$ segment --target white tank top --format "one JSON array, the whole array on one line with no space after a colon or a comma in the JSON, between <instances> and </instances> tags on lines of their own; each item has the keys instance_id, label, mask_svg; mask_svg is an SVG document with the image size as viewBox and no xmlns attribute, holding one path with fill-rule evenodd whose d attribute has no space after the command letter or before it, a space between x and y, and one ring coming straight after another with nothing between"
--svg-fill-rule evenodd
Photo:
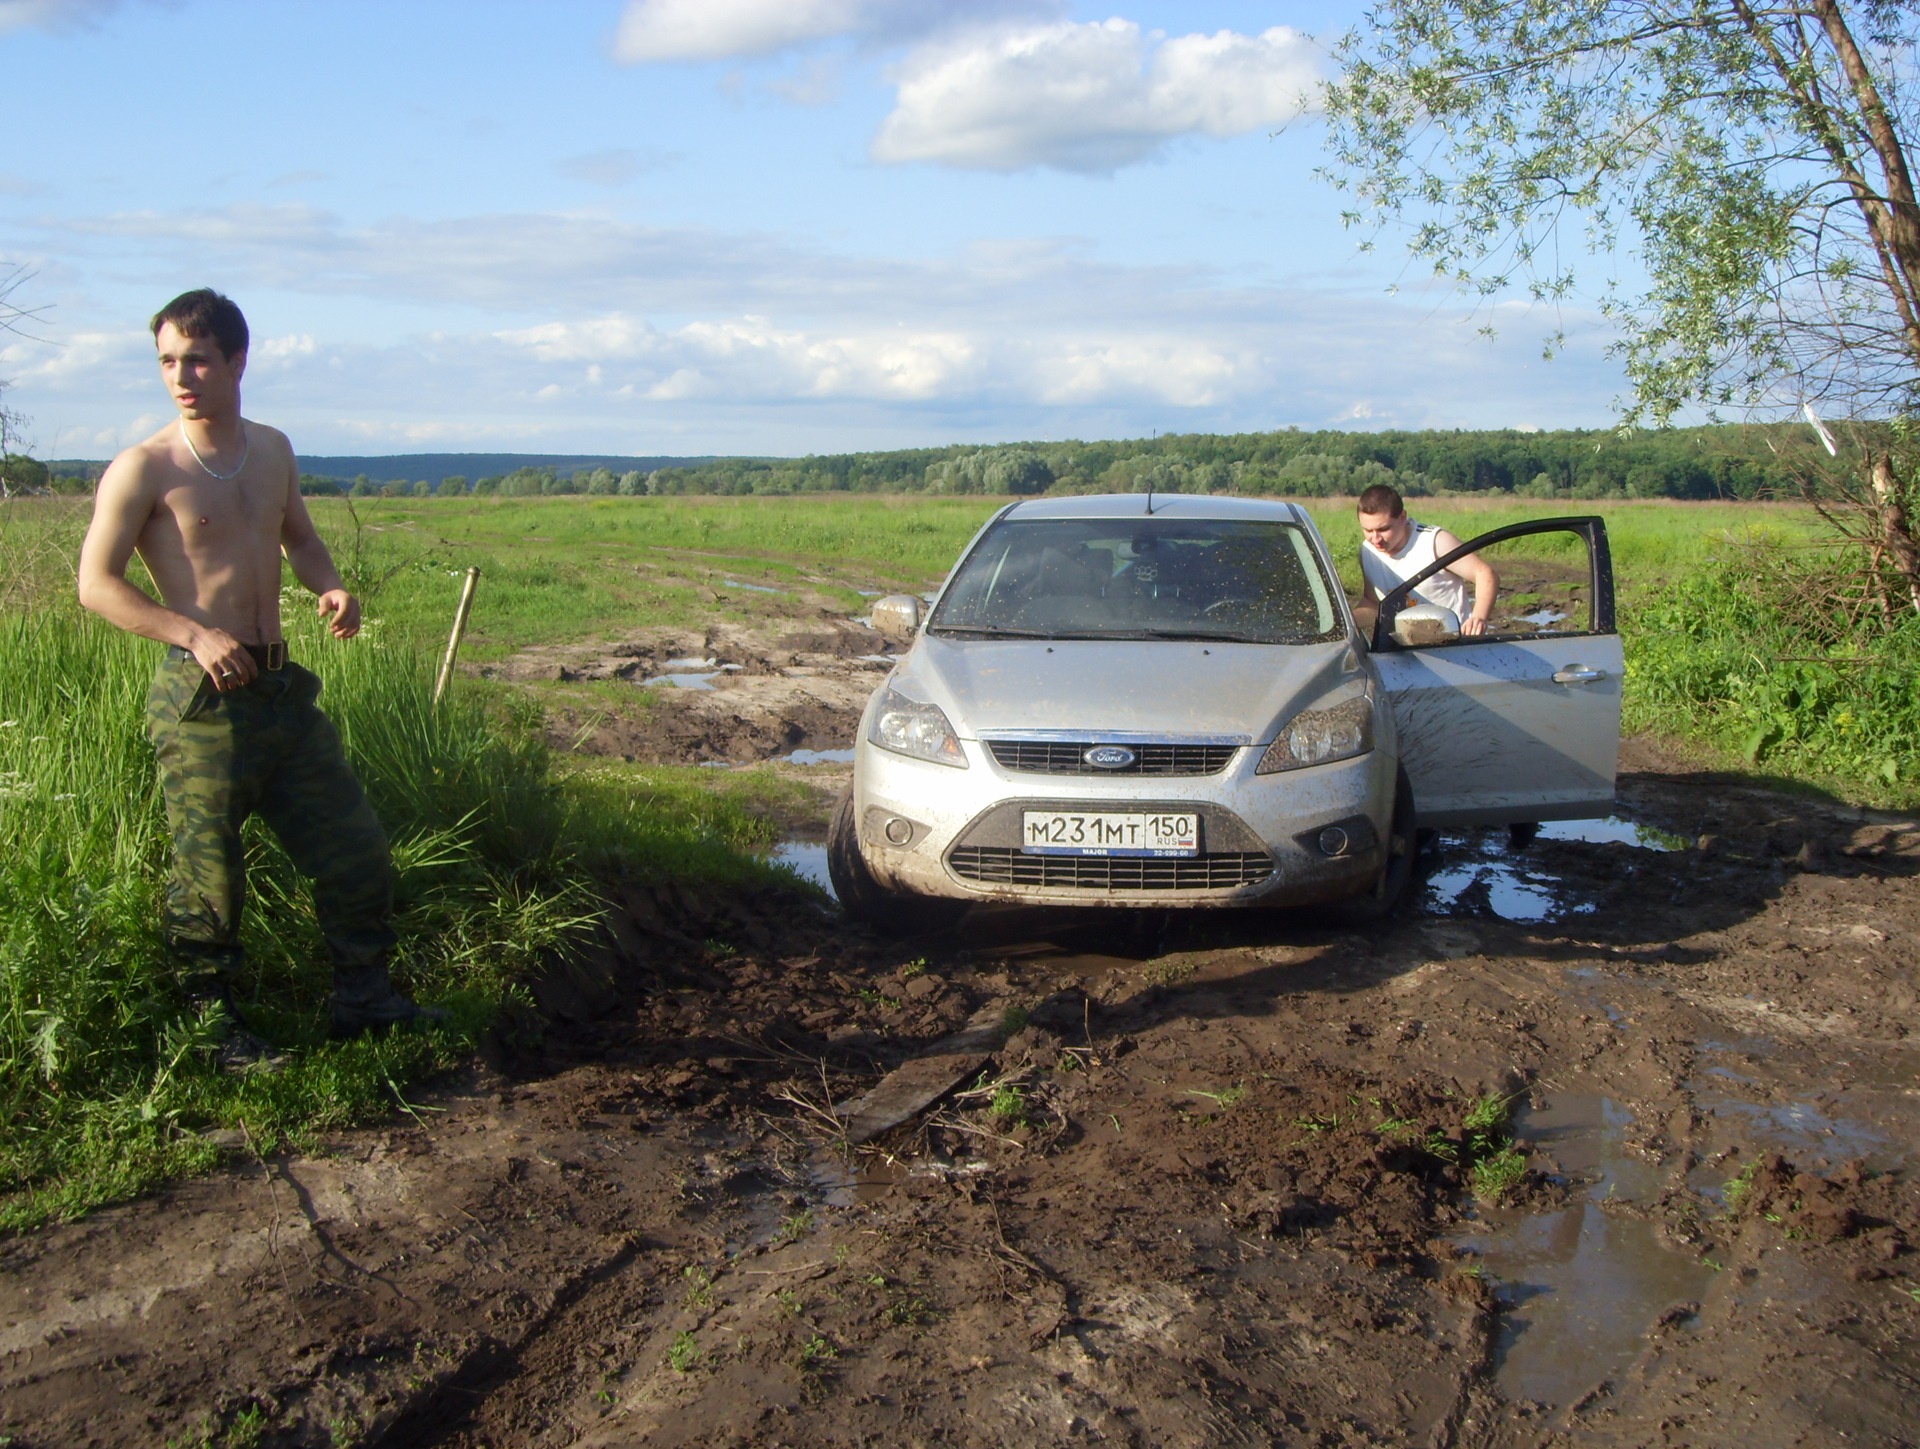
<instances>
[{"instance_id":1,"label":"white tank top","mask_svg":"<svg viewBox=\"0 0 1920 1449\"><path fill-rule=\"evenodd\" d=\"M1387 554L1363 539L1361 553L1363 576L1378 596L1382 597L1431 564L1436 558L1436 539L1441 530L1434 526L1421 525L1408 518L1414 529L1405 548L1397 555ZM1416 599L1450 609L1463 622L1470 612L1466 582L1448 569L1425 580L1412 594Z\"/></svg>"}]
</instances>

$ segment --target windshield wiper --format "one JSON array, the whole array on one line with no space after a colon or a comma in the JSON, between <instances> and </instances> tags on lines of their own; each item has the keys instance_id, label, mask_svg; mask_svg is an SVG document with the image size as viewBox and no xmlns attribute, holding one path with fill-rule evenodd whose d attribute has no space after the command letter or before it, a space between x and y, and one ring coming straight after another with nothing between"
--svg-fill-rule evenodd
<instances>
[{"instance_id":1,"label":"windshield wiper","mask_svg":"<svg viewBox=\"0 0 1920 1449\"><path fill-rule=\"evenodd\" d=\"M1141 629L1134 635L1125 636L1166 640L1188 640L1200 642L1260 642L1243 631L1212 630L1183 627L1155 627Z\"/></svg>"},{"instance_id":2,"label":"windshield wiper","mask_svg":"<svg viewBox=\"0 0 1920 1449\"><path fill-rule=\"evenodd\" d=\"M928 632L939 636L956 635L972 635L986 637L1043 640L1050 640L1060 637L1051 631L1013 628L997 625L970 625L944 624L929 627Z\"/></svg>"}]
</instances>

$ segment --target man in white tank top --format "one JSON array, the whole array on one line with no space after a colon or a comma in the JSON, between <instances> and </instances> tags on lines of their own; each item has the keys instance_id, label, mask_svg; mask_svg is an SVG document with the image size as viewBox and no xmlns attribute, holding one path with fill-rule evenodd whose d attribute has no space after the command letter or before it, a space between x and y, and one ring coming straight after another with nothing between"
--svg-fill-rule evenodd
<instances>
[{"instance_id":1,"label":"man in white tank top","mask_svg":"<svg viewBox=\"0 0 1920 1449\"><path fill-rule=\"evenodd\" d=\"M1382 597L1447 553L1460 546L1460 540L1444 528L1419 524L1406 513L1401 495L1388 485L1372 485L1360 495L1357 518L1362 532L1361 563L1365 583L1364 604L1376 609ZM1416 588L1414 598L1449 609L1460 619L1463 636L1483 635L1497 591L1497 576L1492 568L1475 554L1467 554ZM1472 608L1466 607L1469 585L1472 591ZM1371 610L1363 610L1363 622L1370 618Z\"/></svg>"}]
</instances>

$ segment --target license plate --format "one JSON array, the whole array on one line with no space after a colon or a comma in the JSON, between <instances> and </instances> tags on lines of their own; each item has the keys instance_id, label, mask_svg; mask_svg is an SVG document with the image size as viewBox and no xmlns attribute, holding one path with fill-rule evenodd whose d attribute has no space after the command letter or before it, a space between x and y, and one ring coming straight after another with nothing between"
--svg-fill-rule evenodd
<instances>
[{"instance_id":1,"label":"license plate","mask_svg":"<svg viewBox=\"0 0 1920 1449\"><path fill-rule=\"evenodd\" d=\"M1092 856L1185 857L1197 855L1199 819L1195 812L1129 813L1125 812L1023 811L1022 847L1026 853Z\"/></svg>"}]
</instances>

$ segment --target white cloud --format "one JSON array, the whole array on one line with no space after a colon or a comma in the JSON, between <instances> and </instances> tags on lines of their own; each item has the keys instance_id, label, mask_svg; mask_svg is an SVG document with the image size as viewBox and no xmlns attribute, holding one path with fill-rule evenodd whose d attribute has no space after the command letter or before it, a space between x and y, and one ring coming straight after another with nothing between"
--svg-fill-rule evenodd
<instances>
[{"instance_id":1,"label":"white cloud","mask_svg":"<svg viewBox=\"0 0 1920 1449\"><path fill-rule=\"evenodd\" d=\"M1237 284L1203 267L1104 262L1079 239L1014 238L915 259L838 251L751 233L649 227L592 215L503 214L351 225L323 212L292 206L103 216L34 224L54 251L92 255L96 267L151 279L157 297L185 271L214 278L242 302L272 292L247 389L248 412L287 428L305 453L354 452L377 436L400 448L419 438L564 451L805 452L989 438L1139 436L1156 427L1228 432L1279 426L1501 426L1517 408L1570 423L1602 423L1620 377L1601 357L1599 319L1563 317L1574 345L1549 369L1538 364L1535 325L1503 310L1496 344L1476 335L1486 310L1436 294L1387 299L1359 278L1295 286ZM97 300L62 298L63 348L8 341L0 369L50 457L83 455L91 438L161 399L143 316L101 318ZM376 318L378 342L355 331Z\"/></svg>"},{"instance_id":2,"label":"white cloud","mask_svg":"<svg viewBox=\"0 0 1920 1449\"><path fill-rule=\"evenodd\" d=\"M254 339L249 345L249 365L257 371L263 367L269 369L287 364L296 359L311 357L316 353L316 344L312 334L297 334L266 339Z\"/></svg>"},{"instance_id":3,"label":"white cloud","mask_svg":"<svg viewBox=\"0 0 1920 1449\"><path fill-rule=\"evenodd\" d=\"M1257 354L1233 358L1211 344L1191 338L1138 337L1066 343L1055 357L1046 358L1040 383L1045 401L1062 404L1135 398L1181 407L1207 407L1228 399L1237 376L1270 373Z\"/></svg>"},{"instance_id":4,"label":"white cloud","mask_svg":"<svg viewBox=\"0 0 1920 1449\"><path fill-rule=\"evenodd\" d=\"M855 36L882 43L913 38L956 25L976 25L1011 15L1058 14L1061 0L631 0L617 27L613 48L616 60L629 63L717 60L765 56L830 39Z\"/></svg>"},{"instance_id":5,"label":"white cloud","mask_svg":"<svg viewBox=\"0 0 1920 1449\"><path fill-rule=\"evenodd\" d=\"M0 35L31 27L55 31L69 29L94 23L117 7L118 0L0 0Z\"/></svg>"},{"instance_id":6,"label":"white cloud","mask_svg":"<svg viewBox=\"0 0 1920 1449\"><path fill-rule=\"evenodd\" d=\"M1224 137L1284 124L1302 114L1319 82L1317 54L1307 37L1281 26L1252 37L1229 31L1169 38L1144 34L1135 22L1115 19L1097 23L1065 23L1011 31L981 32L924 46L906 59L900 70L897 102L872 144L875 159L891 162L928 161L964 168L1009 171L1038 165L1100 174L1150 157L1176 137L1195 134Z\"/></svg>"},{"instance_id":7,"label":"white cloud","mask_svg":"<svg viewBox=\"0 0 1920 1449\"><path fill-rule=\"evenodd\" d=\"M611 375L626 379L614 390L661 400L708 395L748 396L783 401L811 398L930 399L953 386L976 381L970 375L980 342L958 331L873 331L848 333L778 326L762 316L697 321L665 332L622 315L571 323L552 323L495 334L502 343L525 349L547 365L593 361L587 373L589 385L607 385Z\"/></svg>"},{"instance_id":8,"label":"white cloud","mask_svg":"<svg viewBox=\"0 0 1920 1449\"><path fill-rule=\"evenodd\" d=\"M688 60L707 60L768 54L797 45L861 30L885 4L885 0L632 0L620 21L614 43L615 58L628 63Z\"/></svg>"}]
</instances>

